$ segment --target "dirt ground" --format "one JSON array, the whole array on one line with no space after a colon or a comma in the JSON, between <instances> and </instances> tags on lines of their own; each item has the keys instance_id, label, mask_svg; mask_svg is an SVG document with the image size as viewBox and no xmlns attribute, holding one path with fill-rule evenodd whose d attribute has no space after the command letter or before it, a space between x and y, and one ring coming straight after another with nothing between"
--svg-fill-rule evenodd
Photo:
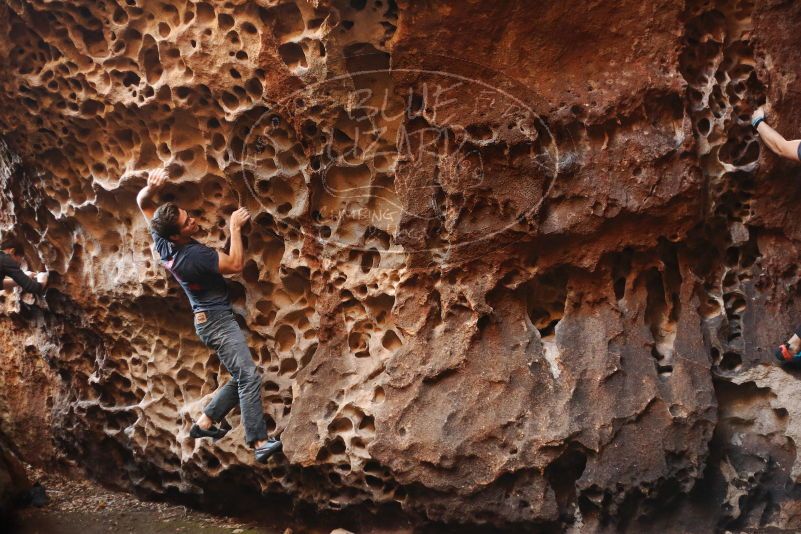
<instances>
[{"instance_id":1,"label":"dirt ground","mask_svg":"<svg viewBox=\"0 0 801 534\"><path fill-rule=\"evenodd\" d=\"M0 532L12 534L164 534L168 533L233 534L324 534L319 530L299 529L289 524L264 525L208 514L179 505L138 500L132 495L107 489L91 481L85 480L73 480L62 474L44 471L28 467L29 480L41 482L45 489L50 502L40 508L31 506L20 510L15 525L0 525ZM330 533L331 529L325 529L325 534Z\"/></svg>"}]
</instances>

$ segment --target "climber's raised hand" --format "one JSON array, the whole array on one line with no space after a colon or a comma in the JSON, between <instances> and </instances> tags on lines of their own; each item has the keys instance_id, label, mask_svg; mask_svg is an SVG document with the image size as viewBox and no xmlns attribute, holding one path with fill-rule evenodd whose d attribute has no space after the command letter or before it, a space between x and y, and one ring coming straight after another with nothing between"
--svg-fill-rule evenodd
<instances>
[{"instance_id":1,"label":"climber's raised hand","mask_svg":"<svg viewBox=\"0 0 801 534\"><path fill-rule=\"evenodd\" d=\"M230 223L230 228L232 232L236 232L240 231L242 227L250 218L250 214L246 208L242 207L233 212L231 216Z\"/></svg>"},{"instance_id":2,"label":"climber's raised hand","mask_svg":"<svg viewBox=\"0 0 801 534\"><path fill-rule=\"evenodd\" d=\"M156 191L160 190L165 184L168 178L168 174L165 168L161 167L150 171L148 175L147 184L150 188Z\"/></svg>"},{"instance_id":3,"label":"climber's raised hand","mask_svg":"<svg viewBox=\"0 0 801 534\"><path fill-rule=\"evenodd\" d=\"M150 221L157 207L155 203L155 199L156 193L163 188L166 183L168 178L168 174L165 168L161 167L157 169L152 170L148 173L147 184L139 192L137 196L137 202L146 220Z\"/></svg>"}]
</instances>

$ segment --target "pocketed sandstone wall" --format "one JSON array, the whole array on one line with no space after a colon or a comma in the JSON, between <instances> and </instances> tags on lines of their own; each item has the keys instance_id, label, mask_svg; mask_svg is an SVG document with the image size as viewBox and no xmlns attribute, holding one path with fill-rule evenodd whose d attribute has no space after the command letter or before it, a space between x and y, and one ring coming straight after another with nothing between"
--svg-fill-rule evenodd
<instances>
[{"instance_id":1,"label":"pocketed sandstone wall","mask_svg":"<svg viewBox=\"0 0 801 534\"><path fill-rule=\"evenodd\" d=\"M363 1L146 2L134 0L74 4L11 0L0 8L3 65L0 131L4 137L0 223L27 238L32 267L53 269L55 284L45 300L26 303L6 294L0 396L3 420L18 442L49 444L31 452L39 462L63 454L105 481L152 495L201 494L227 486L233 494L282 493L325 509L398 504L415 517L435 521L549 526L590 532L670 520L677 531L766 526L796 528L794 379L771 363L772 346L792 329L797 308L797 168L765 154L747 122L752 108L769 101L772 121L789 134L797 124L797 5L777 2L588 2L563 4ZM270 429L283 436L285 457L254 467L234 412L234 431L216 445L188 440L189 425L227 374L195 337L184 295L158 264L134 199L148 169L167 164L173 176L163 198L175 199L200 219L204 243L224 247L228 215L240 204L252 210L244 272L232 282L235 307L264 376L264 400Z\"/></svg>"}]
</instances>

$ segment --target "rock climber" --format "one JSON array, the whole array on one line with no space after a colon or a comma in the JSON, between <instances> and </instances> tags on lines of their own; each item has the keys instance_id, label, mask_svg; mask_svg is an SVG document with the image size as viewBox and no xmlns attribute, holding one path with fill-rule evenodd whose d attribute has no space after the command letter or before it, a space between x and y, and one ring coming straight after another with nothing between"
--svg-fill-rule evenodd
<instances>
[{"instance_id":1,"label":"rock climber","mask_svg":"<svg viewBox=\"0 0 801 534\"><path fill-rule=\"evenodd\" d=\"M752 113L751 123L770 150L780 156L795 161L801 161L801 140L787 140L780 134L766 123L766 115L764 109L760 107ZM790 361L801 361L801 328L799 328L788 341L775 350L775 358L781 362Z\"/></svg>"},{"instance_id":2,"label":"rock climber","mask_svg":"<svg viewBox=\"0 0 801 534\"><path fill-rule=\"evenodd\" d=\"M137 202L150 227L155 249L164 265L184 289L192 307L196 332L204 344L215 351L232 378L215 392L214 396L190 431L190 436L194 438L212 437L215 441L226 435L228 429L218 425L239 402L247 443L254 447L255 460L262 463L283 447L279 439L268 438L261 396L261 377L253 360L244 335L234 317L225 280L222 275L240 273L243 268L243 245L241 229L251 216L245 208L240 208L232 213L230 220L230 248L228 253L214 250L191 238L199 229L197 221L186 210L169 201L156 207L155 196L164 186L168 178L167 169L161 168L149 173L146 186L138 193Z\"/></svg>"},{"instance_id":3,"label":"rock climber","mask_svg":"<svg viewBox=\"0 0 801 534\"><path fill-rule=\"evenodd\" d=\"M23 260L23 249L22 245L19 241L12 239L5 239L0 245L0 279L4 290L13 288L15 283L21 287L24 291L38 294L42 294L48 282L48 272L41 272L35 275L36 280L32 279L33 273L27 273L22 270L20 265ZM11 280L5 280L7 275Z\"/></svg>"}]
</instances>

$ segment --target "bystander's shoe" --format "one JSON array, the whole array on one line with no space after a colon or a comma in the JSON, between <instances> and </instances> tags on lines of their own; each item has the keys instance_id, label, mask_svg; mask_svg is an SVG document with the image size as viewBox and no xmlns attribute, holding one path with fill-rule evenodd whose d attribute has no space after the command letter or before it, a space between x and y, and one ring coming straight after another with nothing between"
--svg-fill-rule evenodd
<instances>
[{"instance_id":1,"label":"bystander's shoe","mask_svg":"<svg viewBox=\"0 0 801 534\"><path fill-rule=\"evenodd\" d=\"M31 488L28 492L28 497L30 505L39 508L43 507L49 503L50 501L49 497L47 496L45 488L37 481Z\"/></svg>"},{"instance_id":2,"label":"bystander's shoe","mask_svg":"<svg viewBox=\"0 0 801 534\"><path fill-rule=\"evenodd\" d=\"M787 362L801 362L801 351L794 354L788 343L784 343L775 350L774 355L777 360L782 363Z\"/></svg>"}]
</instances>

